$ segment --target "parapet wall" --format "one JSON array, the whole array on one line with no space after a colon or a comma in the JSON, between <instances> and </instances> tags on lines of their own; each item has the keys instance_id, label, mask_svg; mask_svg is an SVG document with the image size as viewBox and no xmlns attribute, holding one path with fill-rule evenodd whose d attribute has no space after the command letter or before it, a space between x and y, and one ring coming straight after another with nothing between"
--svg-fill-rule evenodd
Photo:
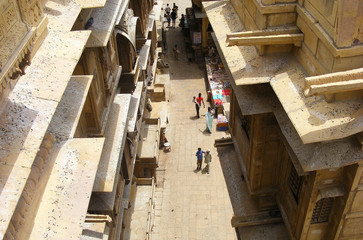
<instances>
[{"instance_id":1,"label":"parapet wall","mask_svg":"<svg viewBox=\"0 0 363 240\"><path fill-rule=\"evenodd\" d=\"M307 10L316 21L333 40L335 45L339 48L343 48L355 46L363 43L363 34L360 30L363 26L362 15L363 7L363 3L360 1L327 0L300 0L299 5Z\"/></svg>"},{"instance_id":2,"label":"parapet wall","mask_svg":"<svg viewBox=\"0 0 363 240\"><path fill-rule=\"evenodd\" d=\"M359 1L325 0L301 0L297 1L291 0L230 0L236 10L239 17L244 25L246 31L270 29L287 27L297 25L304 35L304 38L301 47L294 47L290 44L255 46L261 55L275 53L289 52L293 51L297 56L300 62L310 75L317 75L353 69L363 67L363 31L359 31L363 28L363 3Z\"/></svg>"},{"instance_id":3,"label":"parapet wall","mask_svg":"<svg viewBox=\"0 0 363 240\"><path fill-rule=\"evenodd\" d=\"M308 0L302 5L298 4L297 9L298 16L297 19L297 25L304 34L304 40L302 46L297 53L299 61L310 75L317 75L348 70L363 67L363 48L358 31L351 30L359 27L360 22L353 19L362 18L362 12L360 18L357 14L350 19L346 17L346 13L342 13L347 3L326 4L325 11L319 11L315 8L321 8L322 0L314 1L311 4ZM342 24L348 21L350 22L350 27L343 31L339 30Z\"/></svg>"},{"instance_id":4,"label":"parapet wall","mask_svg":"<svg viewBox=\"0 0 363 240\"><path fill-rule=\"evenodd\" d=\"M296 1L288 0L282 0L277 4L275 0L258 1L256 0L231 0L231 2L243 24L245 28L245 31L260 30L279 27L284 26L294 26L296 23L296 19L297 15L296 10ZM267 54L279 52L289 52L293 49L291 45L267 45L263 46L256 46L260 54ZM266 5L262 3L267 1Z\"/></svg>"}]
</instances>

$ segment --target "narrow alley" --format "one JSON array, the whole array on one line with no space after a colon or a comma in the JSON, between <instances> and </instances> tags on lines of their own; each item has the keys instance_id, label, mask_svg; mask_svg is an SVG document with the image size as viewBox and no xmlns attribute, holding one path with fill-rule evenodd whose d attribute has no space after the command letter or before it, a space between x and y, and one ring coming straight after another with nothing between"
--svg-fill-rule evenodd
<instances>
[{"instance_id":1,"label":"narrow alley","mask_svg":"<svg viewBox=\"0 0 363 240\"><path fill-rule=\"evenodd\" d=\"M206 124L204 115L209 105L206 98L206 91L204 77L205 72L199 68L195 62L189 62L186 55L184 39L180 27L166 29L167 53L165 58L170 66L169 71L170 81L166 82L167 98L169 100L168 111L169 122L167 136L172 148L171 152L161 153L157 173L158 181L155 196L155 215L152 233L152 239L236 239L235 231L231 226L230 220L233 215L232 208L224 177L219 160L217 150L213 147L215 139L229 136L228 132L216 131L214 122L212 134L205 133ZM195 154L199 146L204 150L210 149L212 154L211 171L209 175L204 171L196 171L196 159ZM205 108L200 108L201 118L196 118L196 112L192 97L197 96L200 91L205 101ZM191 6L190 1L179 1L175 2L179 7L178 14L185 13L185 8ZM173 48L176 43L180 51L179 61L173 58ZM162 4L165 8L167 3L172 6L173 2L166 2ZM206 167L204 162L202 168Z\"/></svg>"},{"instance_id":2,"label":"narrow alley","mask_svg":"<svg viewBox=\"0 0 363 240\"><path fill-rule=\"evenodd\" d=\"M214 240L363 239L363 97L363 1L311 0L236 0L230 1L182 0L0 0L0 239L155 240ZM212 154L203 156L195 154L199 148Z\"/></svg>"}]
</instances>

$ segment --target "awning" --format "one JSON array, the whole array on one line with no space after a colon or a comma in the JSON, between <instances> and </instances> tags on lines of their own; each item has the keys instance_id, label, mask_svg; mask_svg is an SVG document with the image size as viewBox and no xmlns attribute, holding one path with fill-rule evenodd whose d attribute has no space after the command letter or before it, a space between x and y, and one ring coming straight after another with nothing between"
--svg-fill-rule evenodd
<instances>
[{"instance_id":1,"label":"awning","mask_svg":"<svg viewBox=\"0 0 363 240\"><path fill-rule=\"evenodd\" d=\"M70 31L74 25L82 9L80 5L73 1L67 1L67 5L62 1L46 1L44 9L44 14L46 14L48 21L47 27L49 32Z\"/></svg>"},{"instance_id":2,"label":"awning","mask_svg":"<svg viewBox=\"0 0 363 240\"><path fill-rule=\"evenodd\" d=\"M71 80L70 80L62 98L58 106L50 124L48 130L54 136L57 141L65 141L74 137L75 132L79 122L90 86L93 79L93 75L79 75L77 76L72 76Z\"/></svg>"},{"instance_id":3,"label":"awning","mask_svg":"<svg viewBox=\"0 0 363 240\"><path fill-rule=\"evenodd\" d=\"M82 138L78 139L72 139L65 142L60 147L59 152L54 151L49 158L54 160L54 165L39 206L32 230L29 239L44 239L45 237L49 239L79 239L81 235L94 180L99 162L103 144L104 144L104 138Z\"/></svg>"},{"instance_id":4,"label":"awning","mask_svg":"<svg viewBox=\"0 0 363 240\"><path fill-rule=\"evenodd\" d=\"M306 76L298 62L288 68L283 68L270 82L271 85L290 119L304 143L321 142L345 138L363 131L363 101L360 99L354 99L327 103L323 96L318 96L304 97L304 77Z\"/></svg>"},{"instance_id":5,"label":"awning","mask_svg":"<svg viewBox=\"0 0 363 240\"><path fill-rule=\"evenodd\" d=\"M136 88L132 95L128 115L129 122L128 123L128 132L131 133L135 132L137 130L136 125L137 120L138 122L138 114L140 106L140 104L142 101L142 93L146 91L146 90L143 89L143 82L137 82ZM140 109L142 111L143 111L143 108ZM142 112L141 111L141 113L142 116Z\"/></svg>"},{"instance_id":6,"label":"awning","mask_svg":"<svg viewBox=\"0 0 363 240\"><path fill-rule=\"evenodd\" d=\"M116 195L116 188L118 176L120 169L123 150L124 148L127 130L127 114L128 114L131 97L131 94L117 94L112 105L106 128L104 135L106 139L102 152L100 163L97 171L97 175L93 187L93 192L114 192ZM113 206L112 204L111 210Z\"/></svg>"},{"instance_id":7,"label":"awning","mask_svg":"<svg viewBox=\"0 0 363 240\"><path fill-rule=\"evenodd\" d=\"M106 4L101 8L97 8L93 10L92 15L94 21L91 27L88 29L93 31L92 32L90 37L87 43L86 47L103 47L107 46L107 44L113 31L120 9L122 5L121 1L107 0ZM81 0L76 0L79 1Z\"/></svg>"},{"instance_id":8,"label":"awning","mask_svg":"<svg viewBox=\"0 0 363 240\"><path fill-rule=\"evenodd\" d=\"M218 45L220 54L225 58L226 66L229 70L236 87L246 85L265 83L270 83L274 91L281 103L284 109L304 144L309 143L327 141L345 138L352 135L363 131L363 102L360 100L350 100L328 103L321 96L317 97L307 97L303 96L304 79L307 75L303 68L294 57L292 54L283 54L271 56L259 56L254 47L240 47L236 46L232 47L226 47L226 34L241 31L243 31L243 25L231 3L229 2L212 1L202 3L207 13L210 22L215 32L216 45Z\"/></svg>"},{"instance_id":9,"label":"awning","mask_svg":"<svg viewBox=\"0 0 363 240\"><path fill-rule=\"evenodd\" d=\"M235 96L243 115L251 115L272 112L274 107L278 101L278 100L268 83L238 86L236 84L233 80L233 75L228 67L226 67L226 71L229 75L229 79L232 79L230 83L233 89L233 92ZM211 33L213 39L216 43L218 42L215 33ZM222 57L221 59L224 66L227 66L226 58ZM215 44L219 53L222 53L222 51L219 44Z\"/></svg>"},{"instance_id":10,"label":"awning","mask_svg":"<svg viewBox=\"0 0 363 240\"><path fill-rule=\"evenodd\" d=\"M293 153L297 159L292 155L290 154L292 161L301 176L305 173L299 172L299 168L306 172L324 169L328 169L337 168L350 165L363 159L363 153L354 136L345 139L340 141L331 141L316 143L304 144L298 134L281 105L279 104L274 110L274 114L278 122L284 137L288 143L286 145L288 152Z\"/></svg>"},{"instance_id":11,"label":"awning","mask_svg":"<svg viewBox=\"0 0 363 240\"><path fill-rule=\"evenodd\" d=\"M139 64L141 70L146 70L148 66L148 62L150 53L151 43L152 45L151 39L148 39L142 47L139 54L140 57Z\"/></svg>"}]
</instances>

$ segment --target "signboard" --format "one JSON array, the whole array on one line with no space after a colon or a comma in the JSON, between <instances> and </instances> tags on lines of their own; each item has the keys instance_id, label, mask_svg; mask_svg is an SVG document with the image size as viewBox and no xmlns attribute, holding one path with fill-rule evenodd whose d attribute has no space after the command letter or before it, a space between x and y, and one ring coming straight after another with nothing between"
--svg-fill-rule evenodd
<instances>
[{"instance_id":1,"label":"signboard","mask_svg":"<svg viewBox=\"0 0 363 240\"><path fill-rule=\"evenodd\" d=\"M202 37L201 32L193 32L193 44L201 44L202 40Z\"/></svg>"}]
</instances>

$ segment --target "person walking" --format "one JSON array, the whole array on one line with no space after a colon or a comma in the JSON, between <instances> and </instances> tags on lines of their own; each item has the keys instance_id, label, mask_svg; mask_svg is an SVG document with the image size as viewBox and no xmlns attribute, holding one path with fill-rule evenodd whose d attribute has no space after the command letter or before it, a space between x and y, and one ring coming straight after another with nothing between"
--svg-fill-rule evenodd
<instances>
[{"instance_id":1,"label":"person walking","mask_svg":"<svg viewBox=\"0 0 363 240\"><path fill-rule=\"evenodd\" d=\"M168 5L170 4L167 4L165 10L165 15L168 14L170 14L171 10L170 6Z\"/></svg>"},{"instance_id":2,"label":"person walking","mask_svg":"<svg viewBox=\"0 0 363 240\"><path fill-rule=\"evenodd\" d=\"M171 14L170 13L166 13L166 17L168 25L167 27L169 28L170 26L171 18Z\"/></svg>"},{"instance_id":3,"label":"person walking","mask_svg":"<svg viewBox=\"0 0 363 240\"><path fill-rule=\"evenodd\" d=\"M180 26L182 28L182 32L183 30L185 25L184 21L185 23L185 18L184 14L182 14L180 19L179 28Z\"/></svg>"},{"instance_id":4,"label":"person walking","mask_svg":"<svg viewBox=\"0 0 363 240\"><path fill-rule=\"evenodd\" d=\"M197 117L200 118L199 113L200 106L198 102L197 101L195 96L193 96L193 98L192 102L195 103L196 113L197 113Z\"/></svg>"},{"instance_id":5,"label":"person walking","mask_svg":"<svg viewBox=\"0 0 363 240\"><path fill-rule=\"evenodd\" d=\"M201 170L203 158L203 153L205 152L200 149L202 148L198 148L198 151L196 152L197 162L197 170Z\"/></svg>"},{"instance_id":6,"label":"person walking","mask_svg":"<svg viewBox=\"0 0 363 240\"><path fill-rule=\"evenodd\" d=\"M210 171L210 163L212 159L212 157L210 153L210 150L208 149L205 154L204 156L205 160L204 162L207 164L205 168L205 170L209 175Z\"/></svg>"},{"instance_id":7,"label":"person walking","mask_svg":"<svg viewBox=\"0 0 363 240\"><path fill-rule=\"evenodd\" d=\"M199 93L197 98L196 99L196 100L199 104L200 107L203 102L203 107L205 108L204 100L203 99L201 95L203 94Z\"/></svg>"},{"instance_id":8,"label":"person walking","mask_svg":"<svg viewBox=\"0 0 363 240\"><path fill-rule=\"evenodd\" d=\"M176 43L173 49L174 56L176 60L178 60L179 52L177 45Z\"/></svg>"},{"instance_id":9,"label":"person walking","mask_svg":"<svg viewBox=\"0 0 363 240\"><path fill-rule=\"evenodd\" d=\"M210 107L208 107L208 113L207 111L205 115L206 123L206 130L210 132L210 133L212 132L212 128L214 115Z\"/></svg>"},{"instance_id":10,"label":"person walking","mask_svg":"<svg viewBox=\"0 0 363 240\"><path fill-rule=\"evenodd\" d=\"M176 12L176 14L178 10L178 6L174 3L173 4L173 10L177 11Z\"/></svg>"},{"instance_id":11,"label":"person walking","mask_svg":"<svg viewBox=\"0 0 363 240\"><path fill-rule=\"evenodd\" d=\"M172 25L173 28L175 28L176 19L177 17L177 13L176 9L173 9L170 15L171 15Z\"/></svg>"}]
</instances>

